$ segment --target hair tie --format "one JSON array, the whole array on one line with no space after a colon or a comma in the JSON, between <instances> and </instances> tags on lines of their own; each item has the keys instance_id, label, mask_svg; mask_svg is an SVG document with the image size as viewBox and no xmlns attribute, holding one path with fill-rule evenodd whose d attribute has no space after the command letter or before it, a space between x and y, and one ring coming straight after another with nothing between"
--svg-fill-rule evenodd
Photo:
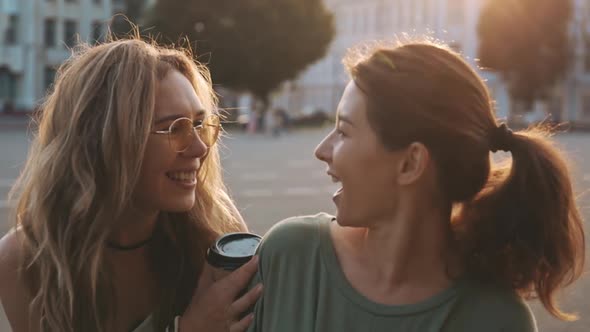
<instances>
[{"instance_id":1,"label":"hair tie","mask_svg":"<svg viewBox=\"0 0 590 332\"><path fill-rule=\"evenodd\" d=\"M493 129L490 135L490 151L494 152L501 151L510 152L513 142L513 131L504 123L499 126Z\"/></svg>"},{"instance_id":2,"label":"hair tie","mask_svg":"<svg viewBox=\"0 0 590 332\"><path fill-rule=\"evenodd\" d=\"M391 69L395 71L397 68L392 59L382 52L379 52L375 54L376 58L381 62L386 65Z\"/></svg>"}]
</instances>

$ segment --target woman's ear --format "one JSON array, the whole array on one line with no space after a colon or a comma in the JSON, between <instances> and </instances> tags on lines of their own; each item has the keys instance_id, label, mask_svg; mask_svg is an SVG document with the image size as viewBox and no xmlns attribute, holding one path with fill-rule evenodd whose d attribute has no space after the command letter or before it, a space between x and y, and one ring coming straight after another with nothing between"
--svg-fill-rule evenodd
<instances>
[{"instance_id":1,"label":"woman's ear","mask_svg":"<svg viewBox=\"0 0 590 332\"><path fill-rule=\"evenodd\" d=\"M414 142L407 147L400 157L397 170L398 174L397 179L399 185L408 185L413 183L422 177L430 162L430 153L424 144L418 142Z\"/></svg>"}]
</instances>

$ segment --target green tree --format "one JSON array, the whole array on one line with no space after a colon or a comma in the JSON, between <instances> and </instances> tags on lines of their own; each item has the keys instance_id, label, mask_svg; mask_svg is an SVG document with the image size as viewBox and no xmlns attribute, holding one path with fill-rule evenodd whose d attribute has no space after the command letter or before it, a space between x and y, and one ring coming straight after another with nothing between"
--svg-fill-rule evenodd
<instances>
[{"instance_id":1,"label":"green tree","mask_svg":"<svg viewBox=\"0 0 590 332\"><path fill-rule=\"evenodd\" d=\"M482 67L498 72L507 84L509 93L513 100L523 103L526 109L530 109L534 101L549 97L551 89L563 78L567 72L572 59L572 39L569 31L573 5L571 0L488 0L481 13L478 26L478 33L480 41L478 53Z\"/></svg>"},{"instance_id":2,"label":"green tree","mask_svg":"<svg viewBox=\"0 0 590 332\"><path fill-rule=\"evenodd\" d=\"M197 44L193 48L199 59L209 65L214 83L238 91L246 91L251 93L264 103L266 109L270 93L287 80L293 79L306 67L324 56L334 35L333 17L320 0L159 0L153 8L146 25L151 34L159 33L164 40L174 42L184 37Z\"/></svg>"},{"instance_id":3,"label":"green tree","mask_svg":"<svg viewBox=\"0 0 590 332\"><path fill-rule=\"evenodd\" d=\"M132 25L137 25L141 19L147 4L147 0L124 0L124 11L116 14L121 14L125 16L115 16L111 26L111 30L115 35L119 36L123 36L129 33L133 30L134 26Z\"/></svg>"}]
</instances>

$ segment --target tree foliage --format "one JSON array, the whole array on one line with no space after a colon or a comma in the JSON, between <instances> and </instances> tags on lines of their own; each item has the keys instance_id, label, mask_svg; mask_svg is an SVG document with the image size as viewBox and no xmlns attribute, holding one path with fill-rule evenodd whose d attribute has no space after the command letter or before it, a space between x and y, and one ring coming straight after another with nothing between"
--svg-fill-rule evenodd
<instances>
[{"instance_id":1,"label":"tree foliage","mask_svg":"<svg viewBox=\"0 0 590 332\"><path fill-rule=\"evenodd\" d=\"M478 51L481 65L486 68L499 72L507 84L511 97L530 106L534 100L547 97L554 86L567 72L572 59L572 41L570 31L570 25L573 3L569 0L488 0L481 13L478 26L478 32L480 43Z\"/></svg>"},{"instance_id":2,"label":"tree foliage","mask_svg":"<svg viewBox=\"0 0 590 332\"><path fill-rule=\"evenodd\" d=\"M195 44L193 50L197 53L199 60L207 63L212 73L213 81L225 87L240 91L248 91L266 103L271 91L277 88L283 81L293 79L307 66L324 56L334 33L333 15L324 7L322 0L159 0L154 7L146 25L153 28L152 33L159 33L167 41L175 42L184 37Z\"/></svg>"},{"instance_id":3,"label":"tree foliage","mask_svg":"<svg viewBox=\"0 0 590 332\"><path fill-rule=\"evenodd\" d=\"M111 25L111 31L117 36L124 36L129 33L133 31L134 27L141 19L143 14L146 7L146 0L124 0L124 8L123 12L116 14L121 14L125 16L115 16Z\"/></svg>"}]
</instances>

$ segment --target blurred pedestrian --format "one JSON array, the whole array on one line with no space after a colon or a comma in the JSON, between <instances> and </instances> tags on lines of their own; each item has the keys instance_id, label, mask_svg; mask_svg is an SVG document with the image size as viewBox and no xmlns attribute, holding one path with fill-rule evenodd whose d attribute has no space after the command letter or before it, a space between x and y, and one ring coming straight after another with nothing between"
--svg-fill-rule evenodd
<instances>
[{"instance_id":1,"label":"blurred pedestrian","mask_svg":"<svg viewBox=\"0 0 590 332\"><path fill-rule=\"evenodd\" d=\"M248 133L252 134L256 134L258 132L259 128L259 120L260 116L258 111L256 110L250 110L250 114L248 124Z\"/></svg>"},{"instance_id":2,"label":"blurred pedestrian","mask_svg":"<svg viewBox=\"0 0 590 332\"><path fill-rule=\"evenodd\" d=\"M267 233L259 250L260 264L256 282L264 282L265 291L255 308L255 320L249 331L312 332L353 331L536 332L535 318L524 300L535 295L550 313L564 321L576 318L560 310L555 301L556 291L576 280L582 272L585 246L582 220L573 193L571 175L563 158L542 128L513 132L495 118L492 100L484 83L462 58L447 47L428 42L415 42L395 47L383 46L347 59L347 68L352 78L339 104L336 125L316 149L316 157L326 163L328 175L342 186L332 197L337 209L335 218L324 213L313 216L291 218L276 225ZM507 151L513 156L511 165L497 165L491 161L490 152Z\"/></svg>"},{"instance_id":3,"label":"blurred pedestrian","mask_svg":"<svg viewBox=\"0 0 590 332\"><path fill-rule=\"evenodd\" d=\"M279 108L279 116L280 116L282 120L281 122L283 130L283 132L288 132L290 125L290 119L289 115L285 109L281 108L280 110Z\"/></svg>"},{"instance_id":4,"label":"blurred pedestrian","mask_svg":"<svg viewBox=\"0 0 590 332\"><path fill-rule=\"evenodd\" d=\"M3 105L2 112L8 115L13 114L15 111L13 102L10 100L6 100Z\"/></svg>"},{"instance_id":5,"label":"blurred pedestrian","mask_svg":"<svg viewBox=\"0 0 590 332\"><path fill-rule=\"evenodd\" d=\"M281 134L283 130L283 119L281 115L280 110L275 108L268 112L269 113L267 117L267 125L270 132L273 137L279 137Z\"/></svg>"},{"instance_id":6,"label":"blurred pedestrian","mask_svg":"<svg viewBox=\"0 0 590 332\"><path fill-rule=\"evenodd\" d=\"M220 130L215 98L207 68L192 61L187 51L162 48L143 42L136 37L130 40L121 40L79 49L60 69L54 86L44 105L38 131L33 141L30 154L13 192L16 203L16 227L0 241L0 298L14 332L35 331L112 331L116 332L179 331L244 331L252 318L241 314L259 297L260 289L239 295L256 270L256 259L218 282L212 282L212 269L203 263L206 251L218 234L241 230L246 227L225 189L221 176L219 153L215 144Z\"/></svg>"}]
</instances>

